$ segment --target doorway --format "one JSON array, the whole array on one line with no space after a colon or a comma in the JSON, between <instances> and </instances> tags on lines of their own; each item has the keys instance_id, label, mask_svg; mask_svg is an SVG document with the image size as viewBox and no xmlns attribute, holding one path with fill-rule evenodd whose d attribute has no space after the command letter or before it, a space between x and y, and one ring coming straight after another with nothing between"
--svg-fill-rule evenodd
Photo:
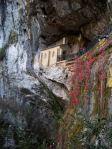
<instances>
[{"instance_id":1,"label":"doorway","mask_svg":"<svg viewBox=\"0 0 112 149\"><path fill-rule=\"evenodd\" d=\"M49 51L48 56L48 66L50 66L50 63L51 51Z\"/></svg>"}]
</instances>

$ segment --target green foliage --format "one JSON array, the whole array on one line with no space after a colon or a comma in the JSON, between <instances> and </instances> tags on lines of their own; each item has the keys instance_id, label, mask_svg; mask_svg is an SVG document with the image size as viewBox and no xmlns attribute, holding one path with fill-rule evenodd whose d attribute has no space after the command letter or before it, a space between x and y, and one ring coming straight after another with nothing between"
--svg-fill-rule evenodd
<instances>
[{"instance_id":1,"label":"green foliage","mask_svg":"<svg viewBox=\"0 0 112 149\"><path fill-rule=\"evenodd\" d=\"M40 140L36 133L34 133L31 131L25 128L23 128L12 126L13 128L13 139L14 139L16 144L15 145L16 148L19 149L47 149L51 143L52 145L54 141L54 140L45 141L47 140L40 141ZM0 148L3 148L4 144L5 138L7 135L8 130L9 126L9 124L4 122L5 121L0 120ZM41 139L41 136L40 137Z\"/></svg>"},{"instance_id":2,"label":"green foliage","mask_svg":"<svg viewBox=\"0 0 112 149\"><path fill-rule=\"evenodd\" d=\"M18 129L17 127L15 136L18 149L31 149L32 148L37 149L37 148L41 149L45 149L46 147L46 142L42 141L44 142L40 143L35 133L34 135L32 132L30 132L27 130L19 128Z\"/></svg>"},{"instance_id":3,"label":"green foliage","mask_svg":"<svg viewBox=\"0 0 112 149\"><path fill-rule=\"evenodd\" d=\"M3 47L4 48L0 48L0 60L2 60L4 58L5 54L5 48Z\"/></svg>"},{"instance_id":4,"label":"green foliage","mask_svg":"<svg viewBox=\"0 0 112 149\"><path fill-rule=\"evenodd\" d=\"M9 44L13 44L17 42L18 40L18 36L16 32L14 31L13 30L10 34L8 42L4 47L0 48L0 60L2 60L5 56L5 52L7 48L9 45Z\"/></svg>"},{"instance_id":5,"label":"green foliage","mask_svg":"<svg viewBox=\"0 0 112 149\"><path fill-rule=\"evenodd\" d=\"M8 44L13 44L17 42L18 41L18 37L17 32L13 31L10 33Z\"/></svg>"},{"instance_id":6,"label":"green foliage","mask_svg":"<svg viewBox=\"0 0 112 149\"><path fill-rule=\"evenodd\" d=\"M100 143L101 137L100 139L100 134L102 130L102 128L103 130L105 125L105 121L104 119L96 118L94 120L88 119L90 120L85 119L84 122L85 127L83 132L82 133L81 135L80 133L80 140L83 140L81 141L83 145L84 143L84 146L91 148L97 147L97 148L102 146ZM99 144L96 144L96 140L98 143Z\"/></svg>"},{"instance_id":7,"label":"green foliage","mask_svg":"<svg viewBox=\"0 0 112 149\"><path fill-rule=\"evenodd\" d=\"M94 119L87 117L81 113L80 113L76 115L80 117L80 123L82 118L82 124L83 128L79 131L78 130L79 125L77 125L78 121L79 120L75 120L74 123L75 128L75 132L76 133L72 134L72 138L71 136L68 143L67 141L67 149L72 149L76 148L85 149L110 149L112 146L112 126L111 128L112 121L112 117L110 118L102 118L98 116L94 117ZM73 127L72 125L71 127ZM76 128L77 126L77 130Z\"/></svg>"},{"instance_id":8,"label":"green foliage","mask_svg":"<svg viewBox=\"0 0 112 149\"><path fill-rule=\"evenodd\" d=\"M0 147L3 148L4 142L5 137L8 129L8 124L6 123L3 122L5 121L0 120Z\"/></svg>"}]
</instances>

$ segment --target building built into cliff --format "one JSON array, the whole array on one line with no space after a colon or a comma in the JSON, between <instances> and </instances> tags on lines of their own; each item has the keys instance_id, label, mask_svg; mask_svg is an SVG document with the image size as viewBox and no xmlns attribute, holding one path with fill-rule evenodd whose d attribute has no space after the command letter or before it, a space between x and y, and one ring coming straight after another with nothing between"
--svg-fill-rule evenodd
<instances>
[{"instance_id":1,"label":"building built into cliff","mask_svg":"<svg viewBox=\"0 0 112 149\"><path fill-rule=\"evenodd\" d=\"M61 63L69 60L73 60L71 59L74 58L78 52L80 48L84 46L85 42L81 35L78 36L76 37L77 36L72 36L64 37L60 40L56 42L52 45L51 45L47 48L42 50L40 53L40 57L39 59L40 65L46 68L47 67L59 64L63 64Z\"/></svg>"},{"instance_id":2,"label":"building built into cliff","mask_svg":"<svg viewBox=\"0 0 112 149\"><path fill-rule=\"evenodd\" d=\"M40 56L39 60L40 66L44 67L45 68L53 66L59 66L63 67L68 68L72 66L73 66L74 60L75 59L80 56L84 54L89 50L94 50L94 48L98 50L108 45L108 38L104 36L104 37L98 39L97 44L94 44L93 48L87 48L86 43L87 45L87 41L79 35L79 36L76 37L76 36L63 37L62 39L57 42L56 42L48 47L49 48L44 49L40 52Z\"/></svg>"}]
</instances>

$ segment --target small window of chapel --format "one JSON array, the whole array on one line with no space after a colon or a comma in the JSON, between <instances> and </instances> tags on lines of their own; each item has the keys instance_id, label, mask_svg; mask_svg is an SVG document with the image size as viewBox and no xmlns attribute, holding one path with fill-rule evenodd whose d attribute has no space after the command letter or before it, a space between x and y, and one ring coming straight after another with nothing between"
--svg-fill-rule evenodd
<instances>
[{"instance_id":1,"label":"small window of chapel","mask_svg":"<svg viewBox=\"0 0 112 149\"><path fill-rule=\"evenodd\" d=\"M53 58L55 56L55 52L53 50L52 55Z\"/></svg>"},{"instance_id":2,"label":"small window of chapel","mask_svg":"<svg viewBox=\"0 0 112 149\"><path fill-rule=\"evenodd\" d=\"M46 52L44 55L44 58L48 57L47 56Z\"/></svg>"}]
</instances>

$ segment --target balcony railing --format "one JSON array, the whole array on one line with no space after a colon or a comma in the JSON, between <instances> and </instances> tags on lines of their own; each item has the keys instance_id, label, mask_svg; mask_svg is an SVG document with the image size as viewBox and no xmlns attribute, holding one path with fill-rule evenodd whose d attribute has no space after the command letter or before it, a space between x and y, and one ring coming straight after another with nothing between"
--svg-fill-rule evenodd
<instances>
[{"instance_id":1,"label":"balcony railing","mask_svg":"<svg viewBox=\"0 0 112 149\"><path fill-rule=\"evenodd\" d=\"M75 53L66 54L60 55L57 56L57 61L68 60L68 61L73 60L82 55L86 53L87 52L86 48L85 50L80 50L79 52Z\"/></svg>"}]
</instances>

